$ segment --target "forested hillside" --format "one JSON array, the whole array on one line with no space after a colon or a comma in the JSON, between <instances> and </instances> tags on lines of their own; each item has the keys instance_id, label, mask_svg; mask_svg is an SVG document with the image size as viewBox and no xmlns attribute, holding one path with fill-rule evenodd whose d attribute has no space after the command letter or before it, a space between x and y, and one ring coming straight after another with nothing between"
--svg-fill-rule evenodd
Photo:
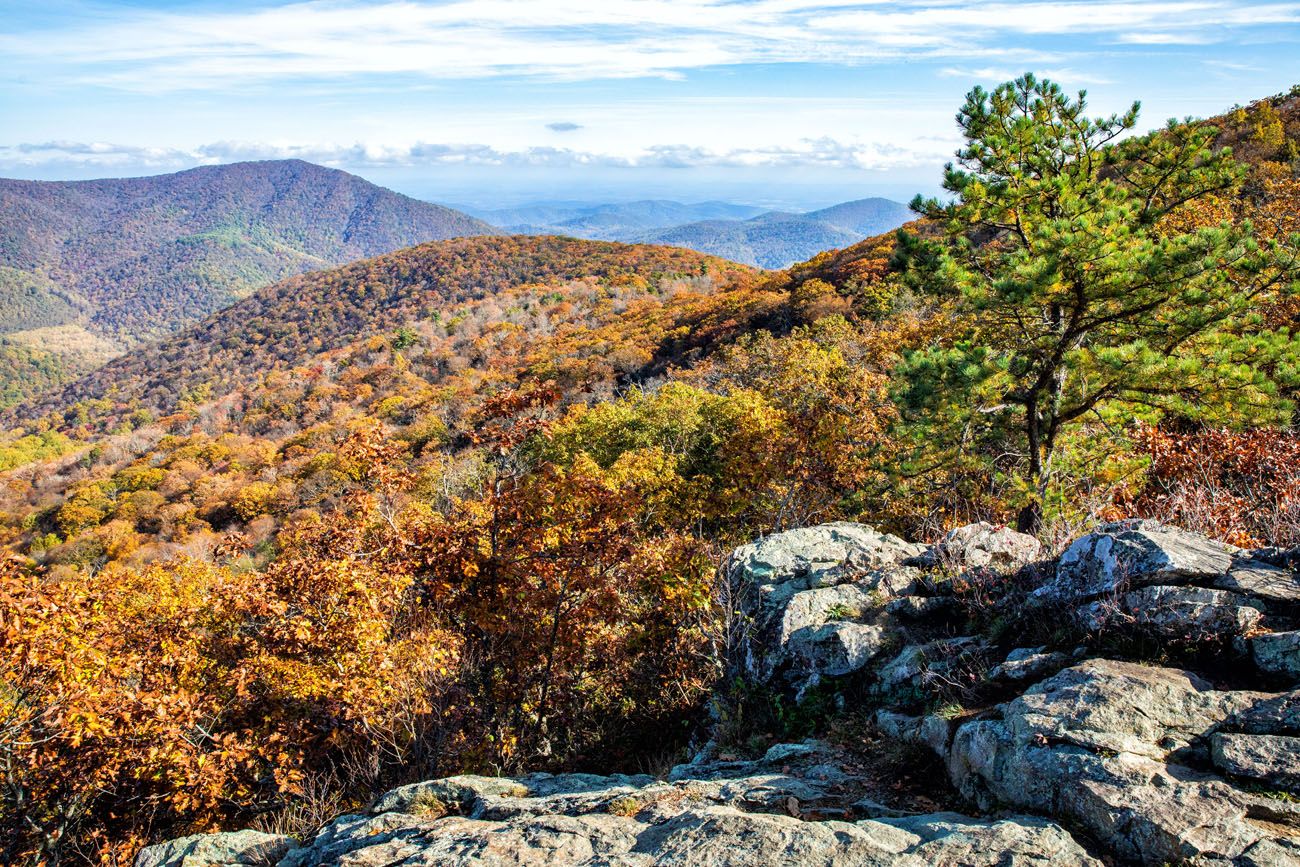
<instances>
[{"instance_id":1,"label":"forested hillside","mask_svg":"<svg viewBox=\"0 0 1300 867\"><path fill-rule=\"evenodd\" d=\"M124 415L143 409L158 414L171 414L184 401L195 402L248 388L275 371L313 363L318 354L345 347L369 335L386 334L399 327L414 328L422 334L463 334L476 330L521 332L535 338L546 335L552 307L579 317L599 314L592 298L568 299L564 290L569 281L598 280L635 294L670 277L705 280L747 273L747 268L684 250L665 247L641 247L557 238L510 237L472 238L423 245L332 270L287 280L258 292L172 338L125 355L45 399L16 408L16 419L32 420L47 412L60 413L54 427L72 430L88 417L101 432L120 424ZM547 287L534 293L550 299L520 307L507 293L521 286Z\"/></svg>"},{"instance_id":2,"label":"forested hillside","mask_svg":"<svg viewBox=\"0 0 1300 867\"><path fill-rule=\"evenodd\" d=\"M492 227L458 212L396 194L348 174L297 160L204 167L156 177L69 182L0 180L0 334L15 334L44 360L36 363L7 341L0 349L0 359L14 372L0 383L4 395L35 395L50 383L70 378L102 362L104 344L118 351L170 333L276 280L436 239L496 233ZM31 331L52 326L65 329L59 341L46 341Z\"/></svg>"},{"instance_id":3,"label":"forested hillside","mask_svg":"<svg viewBox=\"0 0 1300 867\"><path fill-rule=\"evenodd\" d=\"M0 452L0 523L10 555L1 572L0 818L5 856L126 863L146 840L246 824L301 834L401 783L464 772L655 769L673 763L712 721L725 749L766 748L767 738L849 725L830 696L800 692L806 703L725 674L724 655L745 633L716 569L724 552L755 537L825 520L860 520L920 541L974 520L1019 524L1051 550L1103 519L1155 515L1242 545L1300 544L1300 444L1296 434L1300 95L1264 100L1210 123L1184 122L1138 135L1138 111L1097 119L1053 84L1027 78L969 96L959 118L966 144L944 178L949 200L914 202L920 223L774 273L679 249L542 238L494 237L435 242L272 285L154 346L120 358L53 397L21 406ZM935 578L972 611L1001 592L936 563ZM1019 629L1016 617L990 609L977 616L991 631Z\"/></svg>"}]
</instances>

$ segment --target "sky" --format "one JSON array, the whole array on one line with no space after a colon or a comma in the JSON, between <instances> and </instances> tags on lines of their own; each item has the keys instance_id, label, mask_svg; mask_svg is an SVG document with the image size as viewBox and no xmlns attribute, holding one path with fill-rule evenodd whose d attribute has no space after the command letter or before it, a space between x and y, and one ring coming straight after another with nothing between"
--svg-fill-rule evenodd
<instances>
[{"instance_id":1,"label":"sky","mask_svg":"<svg viewBox=\"0 0 1300 867\"><path fill-rule=\"evenodd\" d=\"M155 174L211 163L294 157L334 166L417 197L484 208L539 200L722 199L776 207L812 208L871 194L903 199L918 191L932 192L959 139L953 118L965 92L1033 71L1074 91L1085 88L1094 113L1106 115L1141 99L1143 126L1154 127L1171 117L1204 116L1300 85L1300 3L1211 0L1156 2L1016 2L992 0L415 0L343 0L107 3L76 0L0 0L0 176L50 180Z\"/></svg>"}]
</instances>

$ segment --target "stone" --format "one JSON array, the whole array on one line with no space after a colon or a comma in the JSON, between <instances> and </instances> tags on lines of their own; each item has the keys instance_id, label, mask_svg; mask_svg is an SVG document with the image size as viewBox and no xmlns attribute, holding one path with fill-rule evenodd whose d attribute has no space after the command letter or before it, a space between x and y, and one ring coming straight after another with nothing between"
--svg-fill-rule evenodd
<instances>
[{"instance_id":1,"label":"stone","mask_svg":"<svg viewBox=\"0 0 1300 867\"><path fill-rule=\"evenodd\" d=\"M1229 571L1214 582L1215 587L1240 593L1266 601L1287 604L1300 604L1300 574L1259 560L1247 560L1233 565Z\"/></svg>"},{"instance_id":2,"label":"stone","mask_svg":"<svg viewBox=\"0 0 1300 867\"><path fill-rule=\"evenodd\" d=\"M1249 644L1252 657L1256 665L1261 671L1290 678L1300 678L1300 631L1288 631L1262 634L1249 639Z\"/></svg>"},{"instance_id":3,"label":"stone","mask_svg":"<svg viewBox=\"0 0 1300 867\"><path fill-rule=\"evenodd\" d=\"M1178 585L1216 578L1228 572L1238 549L1197 534L1166 526L1157 521L1137 520L1106 524L1071 544L1059 559L1054 580L1035 592L1036 597L1065 600L1085 600L1121 590L1151 585Z\"/></svg>"},{"instance_id":4,"label":"stone","mask_svg":"<svg viewBox=\"0 0 1300 867\"><path fill-rule=\"evenodd\" d=\"M877 670L878 689L886 692L910 686L921 686L928 677L946 672L954 662L964 659L970 654L980 652L984 646L973 637L963 636L945 639L940 639L921 645L907 645L892 659Z\"/></svg>"},{"instance_id":5,"label":"stone","mask_svg":"<svg viewBox=\"0 0 1300 867\"><path fill-rule=\"evenodd\" d=\"M1221 770L1234 776L1258 781L1288 789L1300 788L1300 738L1289 736L1216 732L1211 739L1213 763Z\"/></svg>"},{"instance_id":6,"label":"stone","mask_svg":"<svg viewBox=\"0 0 1300 867\"><path fill-rule=\"evenodd\" d=\"M272 867L297 845L291 837L248 830L184 837L142 849L135 860L135 867L232 867Z\"/></svg>"},{"instance_id":7,"label":"stone","mask_svg":"<svg viewBox=\"0 0 1300 867\"><path fill-rule=\"evenodd\" d=\"M978 804L1024 809L1082 828L1119 859L1158 864L1200 860L1209 863L1256 864L1263 853L1285 851L1300 837L1300 808L1249 792L1196 768L1209 764L1209 739L1226 724L1260 712L1254 708L1276 697L1249 691L1219 691L1189 672L1097 658L1068 668L1000 708L999 718L965 722L955 732L948 767L955 786Z\"/></svg>"},{"instance_id":8,"label":"stone","mask_svg":"<svg viewBox=\"0 0 1300 867\"><path fill-rule=\"evenodd\" d=\"M1067 654L1057 651L1048 651L1045 646L1031 648L1019 648L1010 652L1004 661L989 671L988 679L996 682L1019 683L1038 680L1059 670L1070 662L1070 658Z\"/></svg>"},{"instance_id":9,"label":"stone","mask_svg":"<svg viewBox=\"0 0 1300 867\"><path fill-rule=\"evenodd\" d=\"M805 671L809 673L811 679L818 679L822 676L842 676L860 670L877 655L887 642L887 632L883 627L837 621L814 629L802 630L791 638L790 645L792 653L798 656Z\"/></svg>"},{"instance_id":10,"label":"stone","mask_svg":"<svg viewBox=\"0 0 1300 867\"><path fill-rule=\"evenodd\" d=\"M951 721L946 717L936 714L929 714L922 716L912 716L884 709L876 711L874 721L877 729L883 734L894 739L927 747L943 758L947 758L952 726Z\"/></svg>"},{"instance_id":11,"label":"stone","mask_svg":"<svg viewBox=\"0 0 1300 867\"><path fill-rule=\"evenodd\" d=\"M760 683L793 687L799 695L823 678L847 675L863 667L885 642L887 616L883 606L893 597L914 588L920 571L900 564L922 549L864 525L842 522L776 534L736 550L723 570L739 596L743 625L730 652L732 664Z\"/></svg>"},{"instance_id":12,"label":"stone","mask_svg":"<svg viewBox=\"0 0 1300 867\"><path fill-rule=\"evenodd\" d=\"M1046 820L1022 816L993 820L975 820L955 814L932 814L876 820L917 836L922 840L907 850L934 867L966 867L970 865L1078 865L1098 865L1102 864L1087 854L1064 829Z\"/></svg>"},{"instance_id":13,"label":"stone","mask_svg":"<svg viewBox=\"0 0 1300 867\"><path fill-rule=\"evenodd\" d=\"M1042 545L1035 537L1015 531L1007 527L981 522L956 528L948 532L943 539L922 555L919 560L928 566L946 566L957 572L967 569L989 569L1000 572L1013 572L1040 559L1042 552Z\"/></svg>"},{"instance_id":14,"label":"stone","mask_svg":"<svg viewBox=\"0 0 1300 867\"><path fill-rule=\"evenodd\" d=\"M795 759L800 759L816 755L819 750L819 745L815 742L805 742L803 743L790 743L774 745L767 750L762 759L764 763L775 765Z\"/></svg>"},{"instance_id":15,"label":"stone","mask_svg":"<svg viewBox=\"0 0 1300 867\"><path fill-rule=\"evenodd\" d=\"M1225 730L1237 732L1259 734L1280 734L1300 736L1300 691L1292 691L1268 695L1233 715L1225 725Z\"/></svg>"},{"instance_id":16,"label":"stone","mask_svg":"<svg viewBox=\"0 0 1300 867\"><path fill-rule=\"evenodd\" d=\"M881 533L867 525L845 522L834 522L813 527L796 529L769 536L739 548L729 558L725 570L733 579L760 585L776 585L798 581L804 589L841 583L862 572L893 566L919 554L922 549L895 536Z\"/></svg>"},{"instance_id":17,"label":"stone","mask_svg":"<svg viewBox=\"0 0 1300 867\"><path fill-rule=\"evenodd\" d=\"M1144 587L1122 594L1116 601L1094 602L1080 610L1080 621L1089 630L1135 627L1148 634L1167 639L1202 640L1241 636L1254 630L1263 618L1261 603L1239 593L1207 588L1156 585Z\"/></svg>"},{"instance_id":18,"label":"stone","mask_svg":"<svg viewBox=\"0 0 1300 867\"><path fill-rule=\"evenodd\" d=\"M506 778L464 775L407 785L391 791L380 797L370 809L371 813L413 812L420 813L452 813L468 815L485 799L518 799L605 792L616 789L649 785L654 780L648 776L569 774L555 775L539 773L519 778Z\"/></svg>"},{"instance_id":19,"label":"stone","mask_svg":"<svg viewBox=\"0 0 1300 867\"><path fill-rule=\"evenodd\" d=\"M340 817L320 831L315 838L286 856L282 867L386 867L390 865L476 867L535 864L569 867L680 865L684 867L750 867L757 864L822 865L826 867L906 867L1021 864L1048 867L1101 867L1062 827L1041 819L1015 816L989 820L951 814L885 816L855 822L800 818L801 805L786 799L777 811L755 812L710 796L710 785L691 781L676 785L657 783L633 791L624 798L579 814L528 813L502 817L449 815L433 820L402 814ZM889 808L861 798L862 809L893 813ZM731 784L743 790L747 782L735 779Z\"/></svg>"},{"instance_id":20,"label":"stone","mask_svg":"<svg viewBox=\"0 0 1300 867\"><path fill-rule=\"evenodd\" d=\"M821 626L832 620L841 620L866 617L879 605L880 599L871 589L857 584L846 584L838 586L812 589L795 593L788 601L782 610L779 628L773 637L772 650L776 656L781 656L792 636L798 632Z\"/></svg>"}]
</instances>

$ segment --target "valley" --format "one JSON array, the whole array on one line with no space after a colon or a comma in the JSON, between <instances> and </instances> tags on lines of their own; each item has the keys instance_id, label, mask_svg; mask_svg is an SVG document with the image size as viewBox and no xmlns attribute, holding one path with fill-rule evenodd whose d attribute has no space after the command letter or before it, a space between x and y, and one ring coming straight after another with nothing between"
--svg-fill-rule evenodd
<instances>
[{"instance_id":1,"label":"valley","mask_svg":"<svg viewBox=\"0 0 1300 867\"><path fill-rule=\"evenodd\" d=\"M892 230L914 217L904 204L872 197L805 213L786 213L721 202L686 205L677 202L649 201L599 205L544 202L516 209L478 212L480 217L508 232L524 234L559 234L585 238L680 246L757 267L780 270L825 250L844 247Z\"/></svg>"},{"instance_id":2,"label":"valley","mask_svg":"<svg viewBox=\"0 0 1300 867\"><path fill-rule=\"evenodd\" d=\"M967 94L958 114L962 143L939 198L865 199L797 215L714 201L549 202L467 215L299 160L235 163L124 181L0 181L0 712L0 862L158 867L334 867L400 864L988 865L1300 863L1300 433L1300 87L1220 114L1146 129L1137 107L1095 118L1084 98L1029 75Z\"/></svg>"}]
</instances>

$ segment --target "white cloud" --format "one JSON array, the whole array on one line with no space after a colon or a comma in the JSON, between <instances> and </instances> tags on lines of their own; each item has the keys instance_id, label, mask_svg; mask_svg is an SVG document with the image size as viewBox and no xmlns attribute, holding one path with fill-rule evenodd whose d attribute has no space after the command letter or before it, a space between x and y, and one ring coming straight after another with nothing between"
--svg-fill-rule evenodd
<instances>
[{"instance_id":1,"label":"white cloud","mask_svg":"<svg viewBox=\"0 0 1300 867\"><path fill-rule=\"evenodd\" d=\"M993 67L970 68L966 67L946 67L939 70L940 77L1000 83L1014 79L1028 70L1017 71L1008 67L999 68ZM1038 77L1051 79L1058 82L1066 82L1072 87L1084 85L1101 85L1114 83L1109 79L1090 72L1084 72L1071 68L1045 68L1033 70Z\"/></svg>"},{"instance_id":2,"label":"white cloud","mask_svg":"<svg viewBox=\"0 0 1300 867\"><path fill-rule=\"evenodd\" d=\"M247 160L295 158L342 168L467 166L656 168L667 169L716 168L781 168L812 167L863 170L878 170L932 165L952 152L950 144L934 138L920 139L911 147L875 142L845 142L827 136L790 145L775 145L719 150L680 144L651 145L630 156L547 147L533 147L510 151L479 144L418 143L407 145L357 144L298 144L242 142L214 142L191 149L151 148L95 142L54 141L0 146L0 167L74 166L98 169L138 166L160 171Z\"/></svg>"},{"instance_id":3,"label":"white cloud","mask_svg":"<svg viewBox=\"0 0 1300 867\"><path fill-rule=\"evenodd\" d=\"M223 11L117 11L114 16L52 29L0 34L0 55L14 69L58 69L75 81L146 92L224 88L285 80L400 75L440 80L518 75L563 79L678 77L692 69L748 63L868 63L903 58L1028 64L1043 61L1045 53L1008 45L1017 37L1093 35L1116 44L1188 44L1221 38L1226 29L1300 23L1300 3L1202 0L981 3L974 0L902 0L888 3L841 0L604 0L454 0L450 2L307 0L277 7Z\"/></svg>"}]
</instances>

